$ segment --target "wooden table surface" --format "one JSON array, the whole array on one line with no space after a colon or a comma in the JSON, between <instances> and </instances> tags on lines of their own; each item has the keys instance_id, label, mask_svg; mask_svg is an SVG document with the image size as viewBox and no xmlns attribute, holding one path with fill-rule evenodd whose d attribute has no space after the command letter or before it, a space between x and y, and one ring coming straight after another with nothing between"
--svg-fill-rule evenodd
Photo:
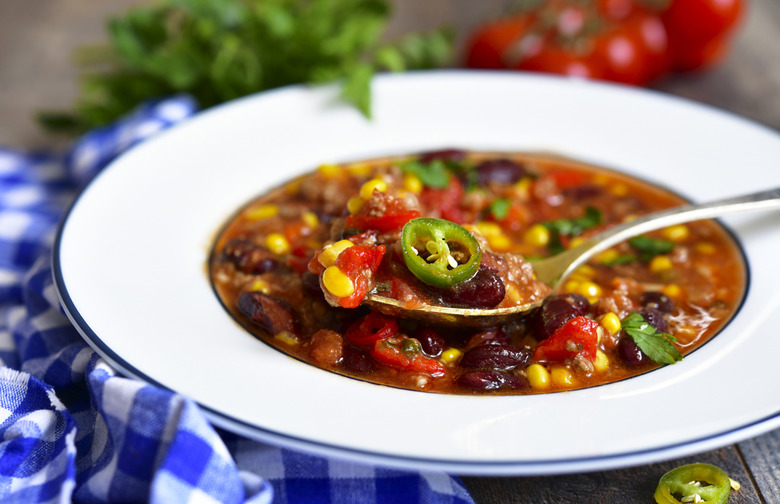
<instances>
[{"instance_id":1,"label":"wooden table surface","mask_svg":"<svg viewBox=\"0 0 780 504\"><path fill-rule=\"evenodd\" d=\"M0 145L24 148L62 147L63 141L44 135L31 120L34 112L43 108L68 108L77 92L76 74L71 57L75 47L104 40L103 21L106 16L140 2L135 0L0 0ZM584 474L537 477L462 477L477 503L651 503L656 482L664 472L681 464L696 461L710 462L721 467L742 484L742 488L731 496L730 503L780 503L780 430L713 451L681 459L643 466ZM780 0L749 0L749 11L728 58L721 66L705 74L678 76L666 80L656 86L659 90L718 107L746 117L780 131ZM395 17L389 34L430 28L445 23L454 25L462 35L481 20L499 11L506 1L440 0L397 0ZM663 419L683 418L674 401L670 401L669 409L657 413ZM757 384L776 394L780 404L780 384ZM703 414L717 414L717 406L703 406ZM732 398L721 407L739 407L738 398Z\"/></svg>"}]
</instances>

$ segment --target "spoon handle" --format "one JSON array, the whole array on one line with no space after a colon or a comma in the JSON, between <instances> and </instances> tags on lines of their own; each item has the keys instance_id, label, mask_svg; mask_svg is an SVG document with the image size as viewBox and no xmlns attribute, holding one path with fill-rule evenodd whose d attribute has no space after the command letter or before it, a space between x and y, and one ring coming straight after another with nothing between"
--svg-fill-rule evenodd
<instances>
[{"instance_id":1,"label":"spoon handle","mask_svg":"<svg viewBox=\"0 0 780 504\"><path fill-rule=\"evenodd\" d=\"M538 279L552 286L555 292L570 273L593 256L621 242L644 233L677 224L703 219L719 217L740 212L780 208L780 187L770 190L699 204L686 205L648 214L615 226L590 238L578 246L546 259L534 262L534 270Z\"/></svg>"}]
</instances>

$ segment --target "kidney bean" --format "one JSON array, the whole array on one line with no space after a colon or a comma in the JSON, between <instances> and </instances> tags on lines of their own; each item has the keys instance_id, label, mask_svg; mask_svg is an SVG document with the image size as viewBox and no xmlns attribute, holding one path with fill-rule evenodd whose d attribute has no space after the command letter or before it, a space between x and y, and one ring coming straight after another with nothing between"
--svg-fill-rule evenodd
<instances>
[{"instance_id":1,"label":"kidney bean","mask_svg":"<svg viewBox=\"0 0 780 504\"><path fill-rule=\"evenodd\" d=\"M277 268L278 262L274 255L269 251L258 245L248 240L237 238L229 241L225 246L222 252L222 256L227 260L233 263L237 269L245 273L256 274L260 274L269 272Z\"/></svg>"},{"instance_id":2,"label":"kidney bean","mask_svg":"<svg viewBox=\"0 0 780 504\"><path fill-rule=\"evenodd\" d=\"M650 307L641 309L639 313L644 317L647 322L660 332L664 333L668 333L668 324L662 312L654 308L648 308Z\"/></svg>"},{"instance_id":3,"label":"kidney bean","mask_svg":"<svg viewBox=\"0 0 780 504\"><path fill-rule=\"evenodd\" d=\"M297 334L298 322L297 316L293 309L283 300L258 292L244 292L239 297L237 303L238 310L250 320L254 324L260 327L272 335L276 335L284 331Z\"/></svg>"},{"instance_id":4,"label":"kidney bean","mask_svg":"<svg viewBox=\"0 0 780 504\"><path fill-rule=\"evenodd\" d=\"M420 343L423 351L428 355L432 357L439 357L446 346L446 342L443 336L442 336L436 331L430 328L422 327L415 332L415 337Z\"/></svg>"},{"instance_id":5,"label":"kidney bean","mask_svg":"<svg viewBox=\"0 0 780 504\"><path fill-rule=\"evenodd\" d=\"M674 302L667 296L660 292L650 291L642 294L640 301L641 305L659 310L665 313L671 313L674 309Z\"/></svg>"},{"instance_id":6,"label":"kidney bean","mask_svg":"<svg viewBox=\"0 0 780 504\"><path fill-rule=\"evenodd\" d=\"M542 340L547 338L571 319L575 317L585 315L589 308L589 303L584 297L578 294L570 293L560 295L548 298L538 310L534 314L532 318L532 331L537 339Z\"/></svg>"},{"instance_id":7,"label":"kidney bean","mask_svg":"<svg viewBox=\"0 0 780 504\"><path fill-rule=\"evenodd\" d=\"M505 159L497 159L483 162L476 167L477 178L480 185L485 185L489 183L504 184L509 184L517 182L526 175L526 171L525 167L513 161Z\"/></svg>"},{"instance_id":8,"label":"kidney bean","mask_svg":"<svg viewBox=\"0 0 780 504\"><path fill-rule=\"evenodd\" d=\"M466 351L461 358L460 362L460 366L467 369L483 369L508 370L523 366L527 364L531 357L530 353L526 350L512 345L496 344L483 344L472 348Z\"/></svg>"},{"instance_id":9,"label":"kidney bean","mask_svg":"<svg viewBox=\"0 0 780 504\"><path fill-rule=\"evenodd\" d=\"M419 159L422 163L428 163L434 160L439 159L445 161L451 161L458 162L463 160L466 156L465 151L458 149L443 149L441 150L431 151L420 154Z\"/></svg>"},{"instance_id":10,"label":"kidney bean","mask_svg":"<svg viewBox=\"0 0 780 504\"><path fill-rule=\"evenodd\" d=\"M565 189L563 192L566 197L579 201L594 198L600 196L604 190L602 186L595 185L591 184L592 185L583 185Z\"/></svg>"},{"instance_id":11,"label":"kidney bean","mask_svg":"<svg viewBox=\"0 0 780 504\"><path fill-rule=\"evenodd\" d=\"M456 285L449 289L438 289L439 294L444 302L451 305L455 305L472 308L491 308L499 304L504 298L506 291L505 285L496 271L492 269L483 267L469 280Z\"/></svg>"},{"instance_id":12,"label":"kidney bean","mask_svg":"<svg viewBox=\"0 0 780 504\"><path fill-rule=\"evenodd\" d=\"M521 389L528 388L529 384L524 378L495 371L469 371L460 376L457 381L460 386L477 391L485 391L496 390L504 388L517 389Z\"/></svg>"},{"instance_id":13,"label":"kidney bean","mask_svg":"<svg viewBox=\"0 0 780 504\"><path fill-rule=\"evenodd\" d=\"M510 338L501 327L495 327L477 333L470 337L465 346L467 350L476 346L486 344L501 344L508 345L510 342Z\"/></svg>"},{"instance_id":14,"label":"kidney bean","mask_svg":"<svg viewBox=\"0 0 780 504\"><path fill-rule=\"evenodd\" d=\"M345 345L343 349L343 356L341 364L344 369L349 371L363 374L372 372L375 367L375 362L371 356L364 352L350 345Z\"/></svg>"},{"instance_id":15,"label":"kidney bean","mask_svg":"<svg viewBox=\"0 0 780 504\"><path fill-rule=\"evenodd\" d=\"M618 353L622 360L629 366L633 367L642 365L650 361L649 357L641 351L632 338L624 334L618 344Z\"/></svg>"}]
</instances>

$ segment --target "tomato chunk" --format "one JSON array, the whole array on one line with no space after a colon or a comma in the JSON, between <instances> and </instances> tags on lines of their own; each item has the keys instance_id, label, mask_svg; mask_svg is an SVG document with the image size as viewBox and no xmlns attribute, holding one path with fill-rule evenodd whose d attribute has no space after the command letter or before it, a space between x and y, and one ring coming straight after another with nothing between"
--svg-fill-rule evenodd
<instances>
[{"instance_id":1,"label":"tomato chunk","mask_svg":"<svg viewBox=\"0 0 780 504\"><path fill-rule=\"evenodd\" d=\"M534 360L562 361L580 354L593 362L596 357L598 338L598 323L584 316L578 316L571 319L548 338L539 343L534 352Z\"/></svg>"},{"instance_id":2,"label":"tomato chunk","mask_svg":"<svg viewBox=\"0 0 780 504\"><path fill-rule=\"evenodd\" d=\"M403 343L396 345L387 340L377 340L371 353L377 361L386 365L404 370L410 371L423 372L435 377L442 376L445 372L445 367L439 361L423 355L420 351L412 352L404 352L403 347ZM407 337L405 341L415 342L418 348L420 345L418 341Z\"/></svg>"}]
</instances>

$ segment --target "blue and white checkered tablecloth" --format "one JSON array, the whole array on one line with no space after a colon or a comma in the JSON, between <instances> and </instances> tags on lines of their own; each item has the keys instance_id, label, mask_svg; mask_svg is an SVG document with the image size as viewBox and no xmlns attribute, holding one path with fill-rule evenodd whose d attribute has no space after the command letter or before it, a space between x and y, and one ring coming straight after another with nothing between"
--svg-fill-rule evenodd
<instances>
[{"instance_id":1,"label":"blue and white checkered tablecloth","mask_svg":"<svg viewBox=\"0 0 780 504\"><path fill-rule=\"evenodd\" d=\"M116 124L91 132L79 139L64 156L0 148L0 501L4 503L102 503L125 502L180 503L469 503L473 501L458 478L446 474L411 472L339 461L270 446L213 428L193 400L120 375L85 344L62 311L51 279L50 246L59 219L78 189L123 150L195 114L198 107L187 97L175 97L143 106Z\"/></svg>"}]
</instances>

